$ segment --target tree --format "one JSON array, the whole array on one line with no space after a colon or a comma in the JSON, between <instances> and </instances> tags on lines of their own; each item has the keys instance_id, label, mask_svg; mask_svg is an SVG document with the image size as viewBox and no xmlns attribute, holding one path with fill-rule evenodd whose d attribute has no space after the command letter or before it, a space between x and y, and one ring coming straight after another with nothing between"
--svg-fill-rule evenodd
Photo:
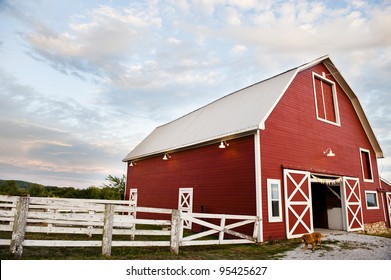
<instances>
[{"instance_id":1,"label":"tree","mask_svg":"<svg viewBox=\"0 0 391 280\"><path fill-rule=\"evenodd\" d=\"M115 188L118 192L120 196L120 199L124 199L125 188L126 180L125 175L122 175L122 178L116 177L117 176L108 175L105 180L110 182L108 183L110 184L103 184L104 187L113 188Z\"/></svg>"},{"instance_id":2,"label":"tree","mask_svg":"<svg viewBox=\"0 0 391 280\"><path fill-rule=\"evenodd\" d=\"M9 195L20 195L20 190L15 180L11 180L7 181L2 181L0 185L0 194Z\"/></svg>"},{"instance_id":3,"label":"tree","mask_svg":"<svg viewBox=\"0 0 391 280\"><path fill-rule=\"evenodd\" d=\"M33 184L32 183L28 189L28 193L29 191L30 196L41 197L46 197L48 193L47 192L46 188L42 185L34 183Z\"/></svg>"}]
</instances>

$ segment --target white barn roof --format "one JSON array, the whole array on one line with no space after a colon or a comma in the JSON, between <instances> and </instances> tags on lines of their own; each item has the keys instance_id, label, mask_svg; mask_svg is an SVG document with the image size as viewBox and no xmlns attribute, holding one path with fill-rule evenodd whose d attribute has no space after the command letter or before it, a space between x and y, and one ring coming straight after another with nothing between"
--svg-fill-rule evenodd
<instances>
[{"instance_id":1,"label":"white barn roof","mask_svg":"<svg viewBox=\"0 0 391 280\"><path fill-rule=\"evenodd\" d=\"M227 137L253 131L264 128L264 124L267 118L286 90L298 72L308 68L323 61L327 60L329 65L325 64L328 67L334 67L333 70L337 70L336 69L327 55L311 62L255 84L230 94L173 121L158 127L154 130L122 160L129 161L154 155L165 153L208 142L222 140ZM380 147L367 120L363 111L355 95L339 73L337 73L336 79L344 85L344 90L350 90L349 97L357 100L356 104L352 101L355 108L376 152L378 156L382 154ZM332 74L336 71L330 71Z\"/></svg>"}]
</instances>

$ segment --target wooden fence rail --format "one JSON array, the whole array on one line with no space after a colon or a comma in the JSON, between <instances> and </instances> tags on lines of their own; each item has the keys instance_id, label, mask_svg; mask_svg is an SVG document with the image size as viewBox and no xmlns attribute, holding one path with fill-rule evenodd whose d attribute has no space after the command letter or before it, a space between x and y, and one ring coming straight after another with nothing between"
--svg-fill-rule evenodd
<instances>
[{"instance_id":1,"label":"wooden fence rail","mask_svg":"<svg viewBox=\"0 0 391 280\"><path fill-rule=\"evenodd\" d=\"M258 219L254 216L189 213L183 213L176 209L170 209L139 207L131 201L99 200L51 198L5 196L0 194L0 231L12 232L11 239L0 239L0 245L8 245L15 258L21 258L24 246L69 247L102 247L102 254L107 256L111 255L111 248L117 246L169 246L172 252L178 253L180 246L215 244L249 243L256 242L256 238ZM210 230L193 234L187 232L184 238L183 221L190 221ZM43 233L57 235L49 240L25 239L27 233ZM159 217L167 217L167 219L142 219L136 218L136 213L159 214ZM254 236L249 236L236 229L249 224L254 224ZM144 236L161 236L168 240L149 241L135 240L135 236ZM59 234L77 234L87 236L82 240L64 240L64 235ZM112 237L129 236L131 240L119 240ZM102 240L91 240L92 235L102 235ZM137 228L137 225L144 225L153 226L153 229ZM205 240L205 237L215 236L218 235L218 239ZM227 224L228 220L233 222ZM229 238L225 238L228 234Z\"/></svg>"}]
</instances>

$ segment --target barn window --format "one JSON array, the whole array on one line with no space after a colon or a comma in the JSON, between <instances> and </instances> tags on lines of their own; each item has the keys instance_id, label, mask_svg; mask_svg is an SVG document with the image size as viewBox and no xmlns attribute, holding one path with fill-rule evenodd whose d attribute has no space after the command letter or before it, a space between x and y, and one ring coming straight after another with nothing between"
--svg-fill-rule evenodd
<instances>
[{"instance_id":1,"label":"barn window","mask_svg":"<svg viewBox=\"0 0 391 280\"><path fill-rule=\"evenodd\" d=\"M282 222L282 215L281 194L281 185L280 180L270 179L267 180L268 203L268 214L269 222Z\"/></svg>"},{"instance_id":2,"label":"barn window","mask_svg":"<svg viewBox=\"0 0 391 280\"><path fill-rule=\"evenodd\" d=\"M333 124L340 125L338 106L336 91L335 87L335 83L327 79L326 78L315 73L313 73L314 88L316 113L319 120L327 122Z\"/></svg>"},{"instance_id":3,"label":"barn window","mask_svg":"<svg viewBox=\"0 0 391 280\"><path fill-rule=\"evenodd\" d=\"M365 191L366 203L367 210L368 209L379 209L377 193L376 191Z\"/></svg>"},{"instance_id":4,"label":"barn window","mask_svg":"<svg viewBox=\"0 0 391 280\"><path fill-rule=\"evenodd\" d=\"M365 149L360 149L361 164L362 168L363 178L365 182L373 182L372 168L371 164L370 155L370 151Z\"/></svg>"}]
</instances>

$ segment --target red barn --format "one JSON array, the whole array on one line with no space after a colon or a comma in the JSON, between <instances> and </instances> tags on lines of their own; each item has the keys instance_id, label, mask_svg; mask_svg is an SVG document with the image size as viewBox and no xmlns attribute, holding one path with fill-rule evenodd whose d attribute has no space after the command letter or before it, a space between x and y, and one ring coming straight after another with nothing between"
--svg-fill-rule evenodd
<instances>
[{"instance_id":1,"label":"red barn","mask_svg":"<svg viewBox=\"0 0 391 280\"><path fill-rule=\"evenodd\" d=\"M260 217L259 241L297 237L316 228L326 228L354 231L363 229L365 223L386 221L387 206L380 196L382 189L378 173L377 158L383 158L383 152L356 96L327 55L313 61L232 93L169 123L158 127L123 159L128 165L126 191L127 200L132 192L138 192L138 205L152 207L177 208L187 211L211 213L255 215Z\"/></svg>"}]
</instances>

